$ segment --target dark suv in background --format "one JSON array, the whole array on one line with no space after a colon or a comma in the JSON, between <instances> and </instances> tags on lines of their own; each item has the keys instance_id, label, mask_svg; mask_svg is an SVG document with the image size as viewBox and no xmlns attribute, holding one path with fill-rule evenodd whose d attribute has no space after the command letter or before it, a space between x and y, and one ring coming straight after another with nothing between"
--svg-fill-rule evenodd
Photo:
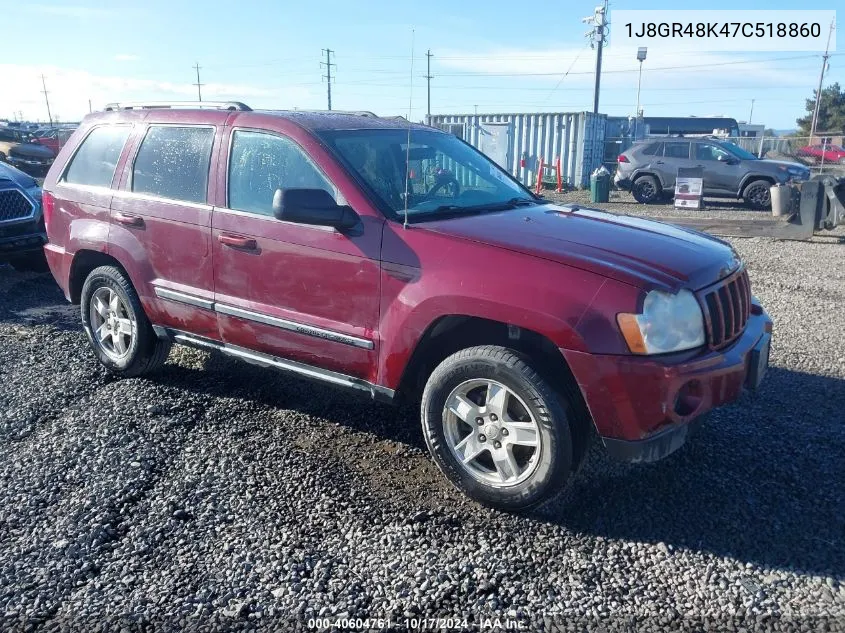
<instances>
[{"instance_id":1,"label":"dark suv in background","mask_svg":"<svg viewBox=\"0 0 845 633\"><path fill-rule=\"evenodd\" d=\"M770 188L773 184L809 180L810 172L806 166L796 163L757 158L755 155L732 143L712 138L695 138L674 137L639 141L619 156L615 182L618 188L630 191L638 202L646 204L671 196L674 190L676 177L679 168L703 167L703 196L742 199L752 209L765 209L770 207Z\"/></svg>"},{"instance_id":2,"label":"dark suv in background","mask_svg":"<svg viewBox=\"0 0 845 633\"><path fill-rule=\"evenodd\" d=\"M42 248L46 240L46 235L42 213L42 198L41 189L34 178L7 164L0 163L0 263L9 263L18 270L47 271L47 266Z\"/></svg>"}]
</instances>

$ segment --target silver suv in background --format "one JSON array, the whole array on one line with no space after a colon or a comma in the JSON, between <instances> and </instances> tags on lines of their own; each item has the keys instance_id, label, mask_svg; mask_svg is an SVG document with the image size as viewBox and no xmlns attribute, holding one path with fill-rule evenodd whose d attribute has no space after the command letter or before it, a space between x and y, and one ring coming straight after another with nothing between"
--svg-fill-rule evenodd
<instances>
[{"instance_id":1,"label":"silver suv in background","mask_svg":"<svg viewBox=\"0 0 845 633\"><path fill-rule=\"evenodd\" d=\"M646 204L672 197L678 168L702 167L703 171L703 196L742 199L751 209L766 209L770 207L770 188L773 184L804 181L810 178L810 171L806 166L796 163L757 158L755 155L730 142L712 138L668 137L639 141L620 155L614 182L618 188L630 191L638 202Z\"/></svg>"}]
</instances>

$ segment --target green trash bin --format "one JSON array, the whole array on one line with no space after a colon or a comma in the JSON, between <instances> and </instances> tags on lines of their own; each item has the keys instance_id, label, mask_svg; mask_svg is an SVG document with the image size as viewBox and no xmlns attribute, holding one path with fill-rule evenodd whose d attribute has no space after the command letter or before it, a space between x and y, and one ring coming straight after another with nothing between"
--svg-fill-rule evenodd
<instances>
[{"instance_id":1,"label":"green trash bin","mask_svg":"<svg viewBox=\"0 0 845 633\"><path fill-rule=\"evenodd\" d=\"M607 203L609 199L611 176L608 170L602 167L591 174L590 183L590 199L592 203Z\"/></svg>"}]
</instances>

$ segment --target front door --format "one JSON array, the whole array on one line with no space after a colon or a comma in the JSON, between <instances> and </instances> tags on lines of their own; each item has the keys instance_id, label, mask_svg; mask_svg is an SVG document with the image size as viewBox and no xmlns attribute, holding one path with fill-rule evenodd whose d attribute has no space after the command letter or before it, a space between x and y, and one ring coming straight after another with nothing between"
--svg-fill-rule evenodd
<instances>
[{"instance_id":1,"label":"front door","mask_svg":"<svg viewBox=\"0 0 845 633\"><path fill-rule=\"evenodd\" d=\"M379 304L379 252L383 221L370 216L362 217L363 229L357 235L343 234L334 229L279 221L272 214L273 193L279 188L321 188L338 197L334 186L297 143L282 134L235 128L229 136L226 205L214 208L212 230L216 308L222 341L227 343L368 380L375 379L377 366L376 338Z\"/></svg>"},{"instance_id":2,"label":"front door","mask_svg":"<svg viewBox=\"0 0 845 633\"><path fill-rule=\"evenodd\" d=\"M738 159L727 151L712 143L695 143L695 164L704 169L703 186L705 191L716 193L737 193L739 186L739 174Z\"/></svg>"}]
</instances>

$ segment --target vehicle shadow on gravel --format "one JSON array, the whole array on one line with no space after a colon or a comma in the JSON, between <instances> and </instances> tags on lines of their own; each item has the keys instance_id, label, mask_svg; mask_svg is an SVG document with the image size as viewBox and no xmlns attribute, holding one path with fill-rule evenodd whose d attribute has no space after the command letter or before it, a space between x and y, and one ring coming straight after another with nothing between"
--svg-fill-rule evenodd
<instances>
[{"instance_id":1,"label":"vehicle shadow on gravel","mask_svg":"<svg viewBox=\"0 0 845 633\"><path fill-rule=\"evenodd\" d=\"M683 449L663 461L648 465L628 465L611 462L600 450L594 450L590 461L561 505L548 511L543 519L576 531L609 538L663 544L668 548L702 550L762 567L845 578L845 428L842 423L845 404L845 380L772 367L759 395L745 394L737 404L713 412Z\"/></svg>"}]
</instances>

